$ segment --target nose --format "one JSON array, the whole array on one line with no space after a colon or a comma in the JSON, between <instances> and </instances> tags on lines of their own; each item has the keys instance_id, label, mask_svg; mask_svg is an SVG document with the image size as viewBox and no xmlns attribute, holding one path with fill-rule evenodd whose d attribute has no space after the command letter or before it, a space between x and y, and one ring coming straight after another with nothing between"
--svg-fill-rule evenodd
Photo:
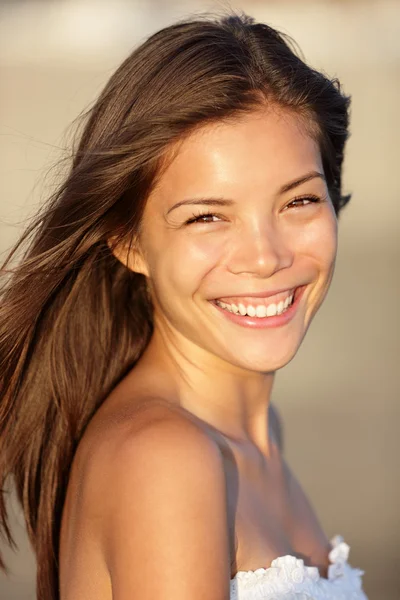
<instances>
[{"instance_id":1,"label":"nose","mask_svg":"<svg viewBox=\"0 0 400 600\"><path fill-rule=\"evenodd\" d=\"M232 251L229 255L229 259L227 263L229 270L234 274L247 274L255 277L266 278L270 277L279 270L290 267L293 263L294 257L294 252L284 234L278 227L271 224L265 224L261 227L248 227L245 231L237 232L237 237L232 245Z\"/></svg>"}]
</instances>

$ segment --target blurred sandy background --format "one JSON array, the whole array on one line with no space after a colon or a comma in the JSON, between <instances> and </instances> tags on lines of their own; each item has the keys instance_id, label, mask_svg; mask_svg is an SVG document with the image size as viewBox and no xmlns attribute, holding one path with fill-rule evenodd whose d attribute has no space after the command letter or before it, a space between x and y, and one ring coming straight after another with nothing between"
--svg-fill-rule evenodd
<instances>
[{"instance_id":1,"label":"blurred sandy background","mask_svg":"<svg viewBox=\"0 0 400 600\"><path fill-rule=\"evenodd\" d=\"M313 502L328 535L342 534L351 547L350 563L365 570L364 583L370 600L392 600L400 598L399 553L400 532L399 421L399 313L398 309L400 244L399 209L400 3L394 0L290 1L245 1L229 3L295 37L310 64L341 80L347 93L353 95L351 138L348 147L344 179L345 191L352 191L353 199L340 218L340 248L334 280L328 297L296 358L277 377L274 398L284 420L286 455ZM4 253L16 238L24 220L54 185L54 177L44 181L45 172L62 155L67 125L93 101L110 75L131 49L155 30L193 12L228 7L228 2L122 1L61 0L0 2L0 252ZM26 538L20 511L13 501L11 508L20 553L4 552L12 573L10 580L0 573L0 599L34 599L35 563Z\"/></svg>"}]
</instances>

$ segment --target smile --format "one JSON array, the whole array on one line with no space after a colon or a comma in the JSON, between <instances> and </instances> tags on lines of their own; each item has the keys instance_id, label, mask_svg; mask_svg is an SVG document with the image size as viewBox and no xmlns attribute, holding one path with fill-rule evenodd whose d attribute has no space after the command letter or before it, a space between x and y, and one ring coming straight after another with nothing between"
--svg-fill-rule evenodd
<instances>
[{"instance_id":1,"label":"smile","mask_svg":"<svg viewBox=\"0 0 400 600\"><path fill-rule=\"evenodd\" d=\"M228 303L218 300L215 301L218 306L232 313L239 314L243 316L248 315L248 316L261 318L270 317L281 314L286 311L293 301L294 293L289 291L279 301L267 303L268 298L253 299L252 304L243 298L243 302L236 302Z\"/></svg>"},{"instance_id":2,"label":"smile","mask_svg":"<svg viewBox=\"0 0 400 600\"><path fill-rule=\"evenodd\" d=\"M271 297L261 298L250 298L240 297L232 298L229 303L218 298L210 302L227 318L231 321L241 326L253 328L278 327L286 324L293 318L297 310L299 303L304 291L307 286L304 285L297 288L289 290L273 297L274 302L271 302Z\"/></svg>"}]
</instances>

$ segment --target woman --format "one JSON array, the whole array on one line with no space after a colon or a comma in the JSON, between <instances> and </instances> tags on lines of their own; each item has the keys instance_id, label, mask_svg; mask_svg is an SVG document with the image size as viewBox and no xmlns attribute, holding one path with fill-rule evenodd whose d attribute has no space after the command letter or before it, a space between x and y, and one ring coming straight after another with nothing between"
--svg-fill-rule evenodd
<instances>
[{"instance_id":1,"label":"woman","mask_svg":"<svg viewBox=\"0 0 400 600\"><path fill-rule=\"evenodd\" d=\"M3 271L11 272L2 293L0 335L1 395L1 480L13 476L37 560L37 596L42 600L209 599L363 599L360 572L347 563L348 546L339 538L329 542L300 486L283 458L278 414L269 402L275 373L294 357L313 317L327 293L333 274L337 243L337 216L350 197L341 193L341 171L348 126L349 101L337 83L306 66L277 31L246 16L229 15L218 20L206 16L177 23L154 34L128 57L114 74L90 112L67 179L11 253ZM28 240L29 245L18 267L8 267L16 251ZM2 531L13 545L3 498L1 506Z\"/></svg>"}]
</instances>

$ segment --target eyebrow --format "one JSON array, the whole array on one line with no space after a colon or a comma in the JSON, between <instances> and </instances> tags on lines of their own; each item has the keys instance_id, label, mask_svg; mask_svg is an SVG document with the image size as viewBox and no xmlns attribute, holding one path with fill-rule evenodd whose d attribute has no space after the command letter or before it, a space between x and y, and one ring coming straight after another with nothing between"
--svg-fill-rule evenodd
<instances>
[{"instance_id":1,"label":"eyebrow","mask_svg":"<svg viewBox=\"0 0 400 600\"><path fill-rule=\"evenodd\" d=\"M230 206L234 204L235 200L219 197L214 198L202 198L182 200L169 208L166 214L167 215L173 210L183 205L197 205ZM321 172L313 171L303 176L286 184L281 187L278 192L278 196L292 190L292 189L315 178L320 178L324 181L326 181L325 177Z\"/></svg>"}]
</instances>

